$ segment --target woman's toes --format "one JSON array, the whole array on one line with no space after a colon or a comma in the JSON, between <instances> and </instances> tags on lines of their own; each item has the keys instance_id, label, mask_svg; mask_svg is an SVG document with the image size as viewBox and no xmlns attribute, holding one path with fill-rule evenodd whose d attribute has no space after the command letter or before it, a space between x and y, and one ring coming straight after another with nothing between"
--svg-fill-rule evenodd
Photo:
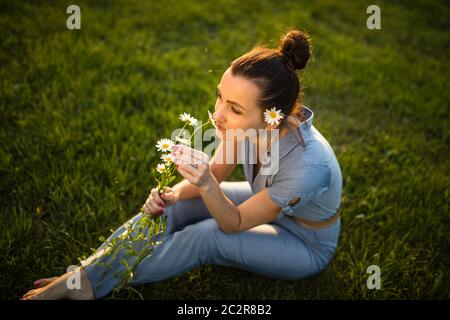
<instances>
[{"instance_id":1,"label":"woman's toes","mask_svg":"<svg viewBox=\"0 0 450 320\"><path fill-rule=\"evenodd\" d=\"M46 298L46 292L44 291L42 291L27 297L27 298L24 299L26 300L45 300Z\"/></svg>"},{"instance_id":2,"label":"woman's toes","mask_svg":"<svg viewBox=\"0 0 450 320\"><path fill-rule=\"evenodd\" d=\"M52 282L58 278L56 275L55 277L45 278L38 280L34 282L34 287L36 288L40 288L45 286Z\"/></svg>"},{"instance_id":3,"label":"woman's toes","mask_svg":"<svg viewBox=\"0 0 450 320\"><path fill-rule=\"evenodd\" d=\"M22 296L25 297L26 297L30 295L35 294L33 293L37 290L33 289L35 290L30 290L26 293Z\"/></svg>"},{"instance_id":4,"label":"woman's toes","mask_svg":"<svg viewBox=\"0 0 450 320\"><path fill-rule=\"evenodd\" d=\"M23 295L21 300L26 299L27 299L31 296L37 293L39 291L36 289L32 289L34 290L30 290L25 294Z\"/></svg>"},{"instance_id":5,"label":"woman's toes","mask_svg":"<svg viewBox=\"0 0 450 320\"><path fill-rule=\"evenodd\" d=\"M47 288L39 288L37 289L31 290L26 293L20 300L39 300L46 299L46 298L48 295L48 291L52 291L51 290L47 290Z\"/></svg>"}]
</instances>

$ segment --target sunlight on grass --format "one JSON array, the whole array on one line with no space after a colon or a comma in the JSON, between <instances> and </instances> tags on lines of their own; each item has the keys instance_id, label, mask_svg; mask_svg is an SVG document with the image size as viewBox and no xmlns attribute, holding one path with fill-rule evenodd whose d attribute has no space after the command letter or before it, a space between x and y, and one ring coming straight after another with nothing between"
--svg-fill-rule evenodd
<instances>
[{"instance_id":1,"label":"sunlight on grass","mask_svg":"<svg viewBox=\"0 0 450 320\"><path fill-rule=\"evenodd\" d=\"M160 159L153 145L179 123L178 116L183 111L201 118L214 107L216 86L231 61L260 41L275 45L279 35L289 26L305 29L313 35L314 59L301 75L306 104L315 111L315 125L332 144L342 168L344 187L341 210L343 218L341 239L335 258L325 271L315 277L293 282L277 281L241 270L217 266L205 266L164 282L145 285L138 288L146 299L346 299L350 298L385 299L449 298L449 184L449 91L448 79L449 7L447 2L409 1L382 2L382 30L367 30L365 25L367 1L320 1L305 3L298 1L188 1L78 1L82 11L82 29L70 32L65 26L65 2L2 1L0 13L1 44L0 51L0 134L1 204L0 221L3 231L0 240L0 299L14 299L30 288L35 279L61 273L82 254L99 245L98 237L119 226L139 210L155 182L150 171ZM368 290L366 267L377 263L382 269L382 290ZM240 167L232 176L231 180L244 180ZM136 292L123 292L120 298L137 298Z\"/></svg>"}]
</instances>

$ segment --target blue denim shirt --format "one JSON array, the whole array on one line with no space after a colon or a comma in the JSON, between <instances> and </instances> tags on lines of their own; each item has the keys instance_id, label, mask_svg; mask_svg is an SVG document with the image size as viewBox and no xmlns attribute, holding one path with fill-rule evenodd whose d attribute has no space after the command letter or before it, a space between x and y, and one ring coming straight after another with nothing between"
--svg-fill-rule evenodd
<instances>
[{"instance_id":1,"label":"blue denim shirt","mask_svg":"<svg viewBox=\"0 0 450 320\"><path fill-rule=\"evenodd\" d=\"M303 112L307 119L298 126L303 142L299 141L295 133L290 132L280 138L278 142L278 170L273 174L261 174L264 163L253 181L253 173L254 165L245 160L243 166L245 177L252 187L253 192L257 193L267 186L271 200L282 208L278 216L279 220L285 215L298 216L311 221L319 221L327 219L336 213L340 205L342 189L342 176L339 164L333 150L326 139L322 135L312 124L314 115L311 109L303 106ZM253 143L245 139L240 145L244 153L250 151L249 144ZM292 199L300 197L300 201L293 205L289 205ZM245 159L249 159L248 153Z\"/></svg>"}]
</instances>

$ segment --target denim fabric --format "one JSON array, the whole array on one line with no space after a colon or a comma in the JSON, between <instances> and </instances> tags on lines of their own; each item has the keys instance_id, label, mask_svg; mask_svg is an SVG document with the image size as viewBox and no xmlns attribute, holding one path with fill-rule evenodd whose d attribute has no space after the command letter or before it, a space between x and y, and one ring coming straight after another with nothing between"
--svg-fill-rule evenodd
<instances>
[{"instance_id":1,"label":"denim fabric","mask_svg":"<svg viewBox=\"0 0 450 320\"><path fill-rule=\"evenodd\" d=\"M314 114L309 108L302 106L306 120L297 126L301 136L300 144L296 135L292 133L282 136L276 144L278 152L272 152L271 157L278 161L278 170L273 174L264 174L263 165L253 181L253 165L251 161L241 160L246 178L252 186L254 194L264 188L268 188L271 199L282 208L277 219L280 219L285 215L298 216L307 220L316 221L326 220L337 212L340 204L342 189L342 176L339 164L333 150L327 141L317 129L312 125ZM256 150L252 142L246 140L240 143L240 158L245 159L252 159L251 150ZM301 201L289 206L290 201L299 197Z\"/></svg>"},{"instance_id":2,"label":"denim fabric","mask_svg":"<svg viewBox=\"0 0 450 320\"><path fill-rule=\"evenodd\" d=\"M339 235L340 221L327 229L315 230L300 225L287 216L268 224L264 224L243 232L230 234L224 233L210 214L201 198L180 201L165 210L167 221L166 231L156 235L156 240L162 240L156 247L152 255L147 256L139 265L136 273L130 284L134 285L162 281L182 274L199 266L212 264L238 268L270 277L287 280L296 280L318 273L328 264L335 252ZM91 257L81 263L94 289L95 297L99 299L107 295L119 284L120 278L113 275L115 271L120 274L124 269L120 259L131 259L123 252L119 253L112 262L112 268L105 273L103 267L87 263L95 255L100 256L99 261L107 262L111 257L101 257L101 251L109 241L120 236L126 227L120 226ZM254 193L248 181L242 182L222 182L220 186L226 196L237 205L249 198ZM140 213L129 220L132 225L136 224L141 217Z\"/></svg>"}]
</instances>

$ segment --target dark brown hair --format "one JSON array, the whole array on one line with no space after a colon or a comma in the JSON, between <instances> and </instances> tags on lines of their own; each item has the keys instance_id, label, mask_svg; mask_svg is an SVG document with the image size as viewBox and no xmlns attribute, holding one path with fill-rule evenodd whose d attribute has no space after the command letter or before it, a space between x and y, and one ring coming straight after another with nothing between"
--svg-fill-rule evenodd
<instances>
[{"instance_id":1,"label":"dark brown hair","mask_svg":"<svg viewBox=\"0 0 450 320\"><path fill-rule=\"evenodd\" d=\"M259 99L259 104L263 111L268 108L277 107L285 116L280 123L280 129L287 123L288 115L295 116L301 121L305 120L302 110L302 100L303 96L300 91L300 82L298 77L296 71L304 69L311 55L312 48L310 44L310 38L307 33L294 29L290 29L285 34L280 37L278 48L274 49L258 45L254 47L247 53L232 61L230 65L233 76L241 76L255 83L261 91L261 95Z\"/></svg>"}]
</instances>

